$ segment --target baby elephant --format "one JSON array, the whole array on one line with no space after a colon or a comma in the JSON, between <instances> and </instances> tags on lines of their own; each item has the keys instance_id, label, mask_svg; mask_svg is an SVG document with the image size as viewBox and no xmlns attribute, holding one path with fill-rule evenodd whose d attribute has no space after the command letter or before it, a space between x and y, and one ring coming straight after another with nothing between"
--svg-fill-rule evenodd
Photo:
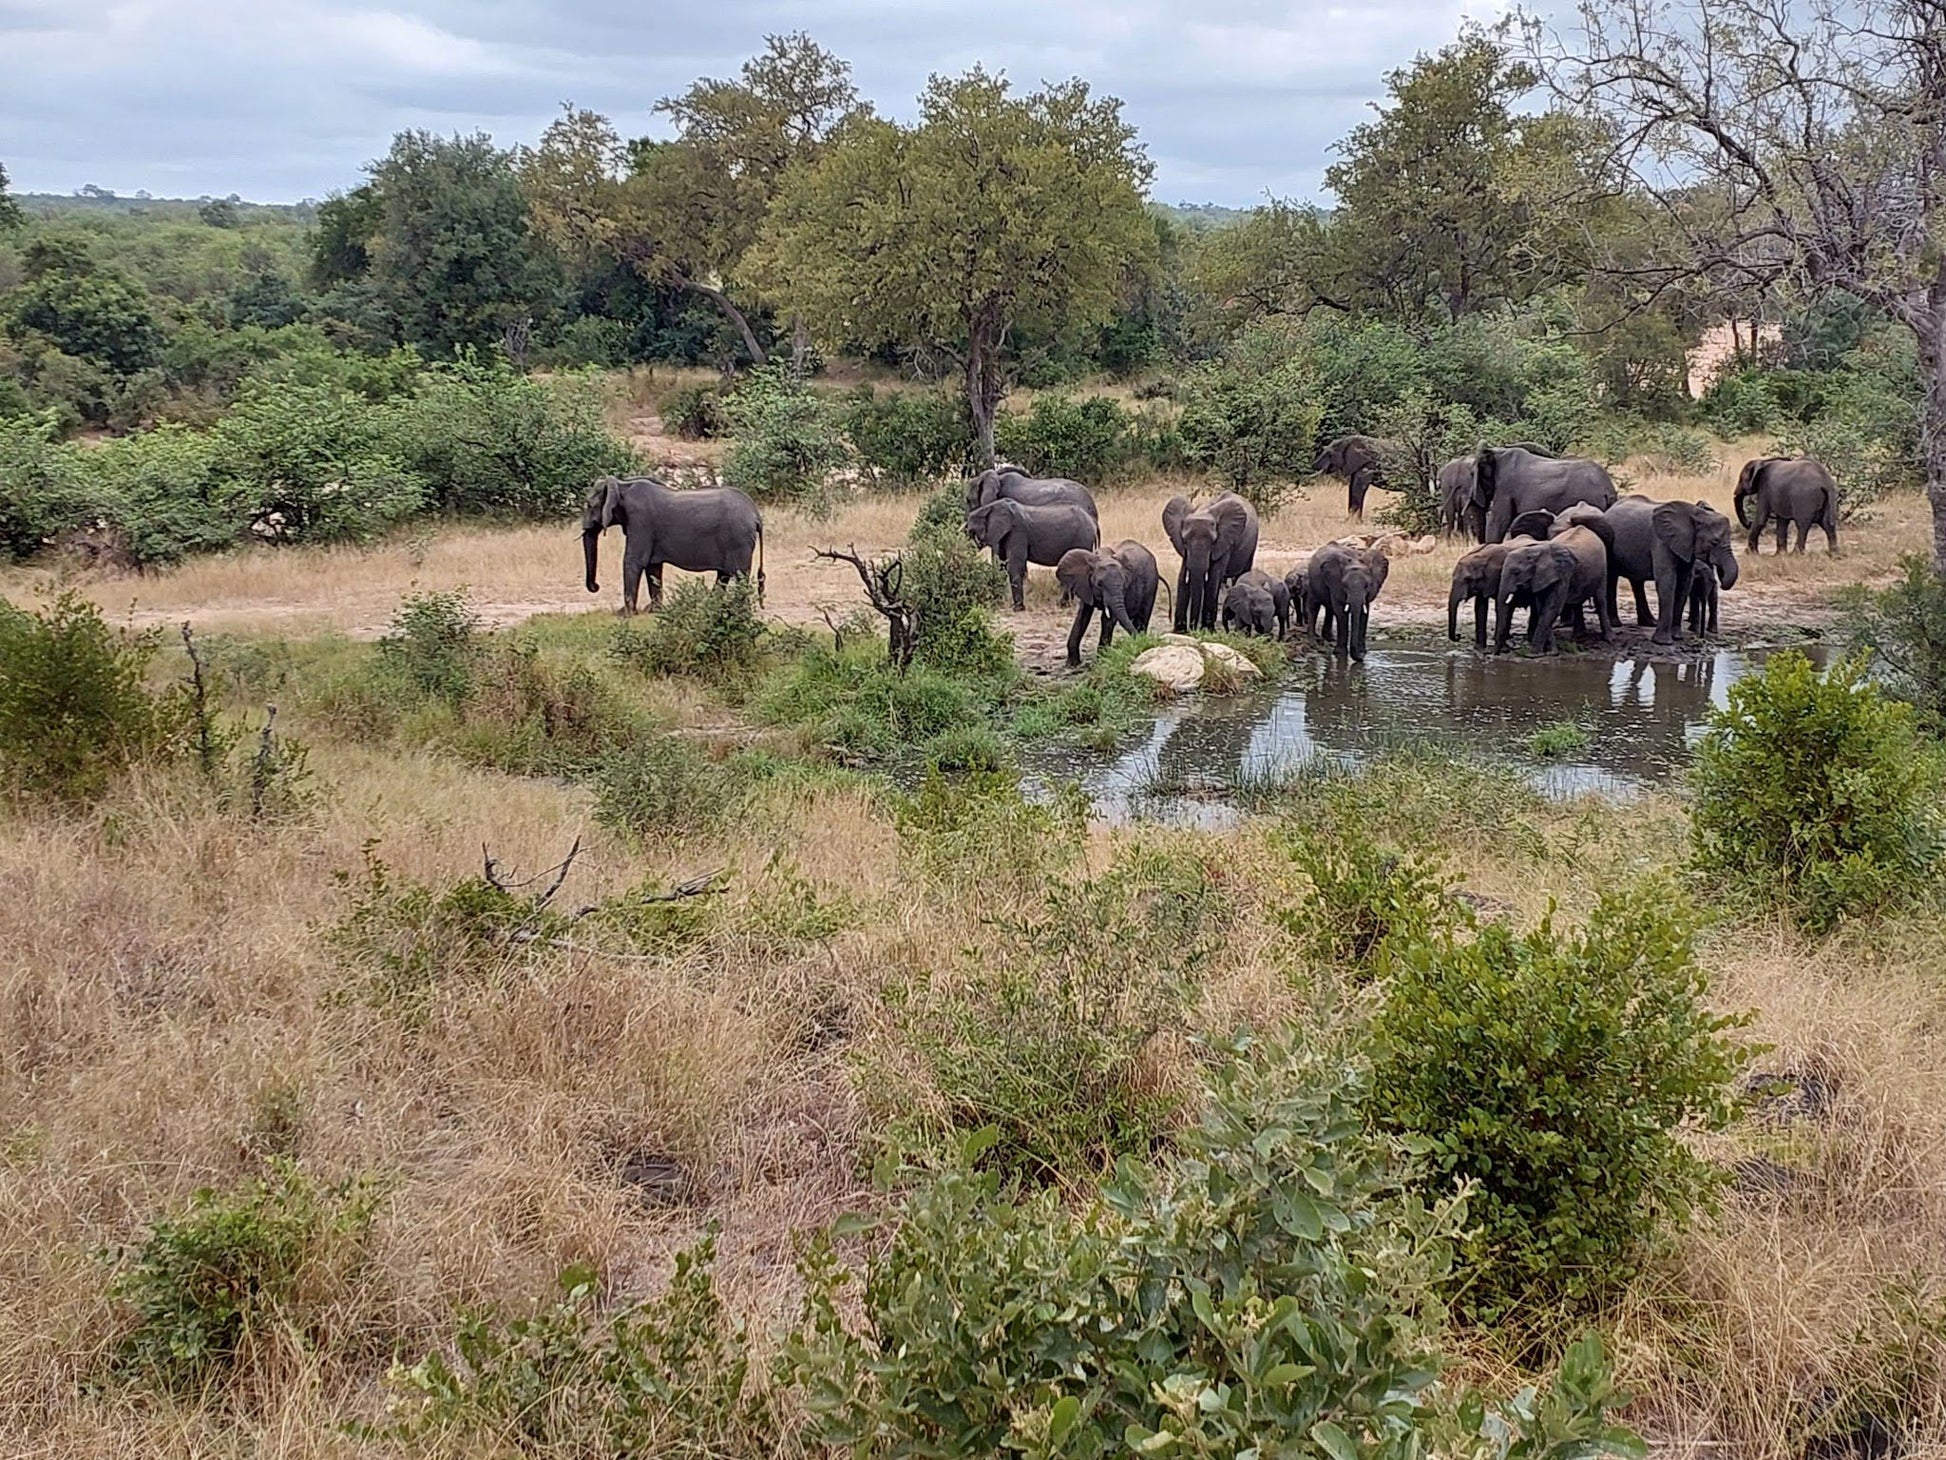
<instances>
[{"instance_id":1,"label":"baby elephant","mask_svg":"<svg viewBox=\"0 0 1946 1460\"><path fill-rule=\"evenodd\" d=\"M1389 572L1389 559L1379 550L1333 543L1316 550L1307 566L1307 585L1311 608L1322 610L1322 633L1332 640L1337 657L1364 660L1370 607L1379 595Z\"/></svg>"},{"instance_id":2,"label":"baby elephant","mask_svg":"<svg viewBox=\"0 0 1946 1460\"><path fill-rule=\"evenodd\" d=\"M1261 582L1248 582L1240 578L1230 584L1224 595L1221 611L1221 627L1226 630L1235 630L1246 635L1272 637L1277 627L1277 614L1275 602L1268 588Z\"/></svg>"},{"instance_id":3,"label":"baby elephant","mask_svg":"<svg viewBox=\"0 0 1946 1460\"><path fill-rule=\"evenodd\" d=\"M1103 553L1083 548L1069 549L1056 564L1056 576L1064 591L1077 602L1077 611L1067 642L1067 662L1071 667L1080 664L1080 646L1095 612L1103 614L1099 648L1108 648L1117 627L1132 635L1147 632L1159 586L1159 569L1155 558L1141 543L1126 539Z\"/></svg>"},{"instance_id":4,"label":"baby elephant","mask_svg":"<svg viewBox=\"0 0 1946 1460\"><path fill-rule=\"evenodd\" d=\"M1301 563L1287 571L1284 581L1294 619L1308 635L1312 631L1313 615L1309 588L1308 559L1305 563Z\"/></svg>"},{"instance_id":5,"label":"baby elephant","mask_svg":"<svg viewBox=\"0 0 1946 1460\"><path fill-rule=\"evenodd\" d=\"M1024 609L1024 587L1028 564L1055 567L1067 552L1077 548L1092 550L1099 545L1099 524L1085 509L1074 505L1029 505L1002 498L966 514L965 532L979 546L992 548L1006 567L1011 588L1012 606L1017 612Z\"/></svg>"},{"instance_id":6,"label":"baby elephant","mask_svg":"<svg viewBox=\"0 0 1946 1460\"><path fill-rule=\"evenodd\" d=\"M1292 610L1292 595L1286 580L1278 579L1261 570L1253 569L1239 576L1237 583L1246 584L1259 588L1269 595L1272 604L1275 623L1275 637L1281 640L1288 636Z\"/></svg>"},{"instance_id":7,"label":"baby elephant","mask_svg":"<svg viewBox=\"0 0 1946 1460\"><path fill-rule=\"evenodd\" d=\"M1461 604L1470 599L1474 602L1475 646L1483 652L1487 647L1488 607L1497 599L1502 572L1508 552L1515 544L1503 541L1476 548L1463 555L1454 566L1449 595L1449 639L1458 641L1458 614Z\"/></svg>"},{"instance_id":8,"label":"baby elephant","mask_svg":"<svg viewBox=\"0 0 1946 1460\"><path fill-rule=\"evenodd\" d=\"M1717 636L1719 624L1720 581L1715 567L1707 561L1699 561L1696 566L1692 580L1688 609L1688 629L1700 638Z\"/></svg>"}]
</instances>

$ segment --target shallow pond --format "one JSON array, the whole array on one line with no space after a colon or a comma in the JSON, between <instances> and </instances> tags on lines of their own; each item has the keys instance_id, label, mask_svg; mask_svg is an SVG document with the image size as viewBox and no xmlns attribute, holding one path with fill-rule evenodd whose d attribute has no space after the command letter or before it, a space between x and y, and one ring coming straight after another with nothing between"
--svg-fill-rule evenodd
<instances>
[{"instance_id":1,"label":"shallow pond","mask_svg":"<svg viewBox=\"0 0 1946 1460\"><path fill-rule=\"evenodd\" d=\"M1488 657L1463 649L1375 646L1362 666L1318 656L1299 659L1279 685L1251 694L1209 699L1190 697L1164 710L1144 740L1106 756L1067 746L1029 757L1030 780L1078 782L1105 821L1151 819L1202 825L1226 825L1239 815L1230 801L1239 787L1266 783L1318 756L1349 762L1412 742L1459 744L1518 767L1545 793L1563 798L1591 792L1624 797L1671 778L1682 769L1710 708L1725 704L1728 688L1772 651L1721 649L1699 658L1674 660L1562 655L1544 658ZM1527 747L1533 733L1565 722L1579 727L1586 741L1542 762ZM1803 651L1822 664L1824 652L1814 644Z\"/></svg>"}]
</instances>

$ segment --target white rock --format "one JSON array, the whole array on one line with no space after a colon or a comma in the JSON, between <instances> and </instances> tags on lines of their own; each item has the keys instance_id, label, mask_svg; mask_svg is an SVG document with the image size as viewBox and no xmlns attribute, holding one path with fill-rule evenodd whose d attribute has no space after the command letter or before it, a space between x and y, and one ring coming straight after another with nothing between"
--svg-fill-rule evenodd
<instances>
[{"instance_id":1,"label":"white rock","mask_svg":"<svg viewBox=\"0 0 1946 1460\"><path fill-rule=\"evenodd\" d=\"M1202 642L1188 636L1169 634L1163 636L1161 644L1144 652L1131 665L1131 672L1146 677L1175 692L1186 692L1200 688L1210 662L1220 663L1241 679L1258 677L1261 672L1249 659L1228 645Z\"/></svg>"}]
</instances>

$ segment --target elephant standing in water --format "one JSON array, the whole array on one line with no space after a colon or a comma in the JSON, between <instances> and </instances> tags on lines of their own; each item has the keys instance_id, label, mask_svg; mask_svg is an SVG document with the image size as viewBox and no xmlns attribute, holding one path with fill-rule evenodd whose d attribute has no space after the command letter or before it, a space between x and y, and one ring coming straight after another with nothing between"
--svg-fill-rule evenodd
<instances>
[{"instance_id":1,"label":"elephant standing in water","mask_svg":"<svg viewBox=\"0 0 1946 1460\"><path fill-rule=\"evenodd\" d=\"M1524 604L1530 607L1528 640L1537 653L1547 654L1553 648L1555 624L1564 612L1572 612L1579 622L1583 603L1594 602L1602 639L1609 637L1610 623L1606 605L1607 552L1600 538L1587 527L1567 527L1547 541L1514 542L1505 556L1497 599L1494 652L1506 651L1515 609Z\"/></svg>"},{"instance_id":2,"label":"elephant standing in water","mask_svg":"<svg viewBox=\"0 0 1946 1460\"><path fill-rule=\"evenodd\" d=\"M1729 519L1703 502L1657 502L1631 495L1599 514L1578 506L1561 515L1561 523L1584 526L1601 538L1610 554L1605 599L1610 619L1617 618L1619 580L1628 578L1634 591L1638 625L1656 624L1653 642L1666 644L1680 641L1684 615L1690 608L1694 578L1707 566L1713 583L1725 591L1735 588L1739 574ZM1657 587L1656 615L1651 619L1642 585L1652 579ZM1714 625L1713 609L1706 617Z\"/></svg>"},{"instance_id":3,"label":"elephant standing in water","mask_svg":"<svg viewBox=\"0 0 1946 1460\"><path fill-rule=\"evenodd\" d=\"M1323 610L1323 632L1332 638L1336 657L1364 660L1370 607L1378 596L1389 573L1389 559L1374 549L1357 549L1333 543L1316 550L1306 569L1311 604Z\"/></svg>"},{"instance_id":4,"label":"elephant standing in water","mask_svg":"<svg viewBox=\"0 0 1946 1460\"><path fill-rule=\"evenodd\" d=\"M1014 611L1024 610L1024 588L1028 564L1055 567L1066 553L1076 548L1094 549L1100 541L1097 520L1077 505L1031 506L1003 497L966 515L965 531L979 546L992 548L1006 567Z\"/></svg>"},{"instance_id":5,"label":"elephant standing in water","mask_svg":"<svg viewBox=\"0 0 1946 1460\"><path fill-rule=\"evenodd\" d=\"M1163 508L1162 525L1181 560L1174 598L1174 626L1177 632L1214 628L1226 587L1253 567L1259 536L1259 522L1255 507L1236 493L1225 492L1198 508L1186 496L1174 496Z\"/></svg>"},{"instance_id":6,"label":"elephant standing in water","mask_svg":"<svg viewBox=\"0 0 1946 1460\"><path fill-rule=\"evenodd\" d=\"M761 602L765 583L762 554L763 523L756 505L741 490L725 487L675 491L656 479L603 477L592 485L582 513L586 589L598 594L598 547L601 534L611 525L621 524L624 536L622 593L624 614L636 613L638 589L646 574L651 610L660 605L664 565L698 573L715 572L719 584L750 575L754 558L757 595Z\"/></svg>"},{"instance_id":7,"label":"elephant standing in water","mask_svg":"<svg viewBox=\"0 0 1946 1460\"><path fill-rule=\"evenodd\" d=\"M1078 547L1067 552L1056 566L1056 578L1078 607L1067 643L1067 663L1072 666L1080 664L1080 646L1095 611L1102 612L1100 649L1108 648L1116 627L1131 635L1147 632L1160 581L1157 561L1143 544L1126 539L1103 553Z\"/></svg>"},{"instance_id":8,"label":"elephant standing in water","mask_svg":"<svg viewBox=\"0 0 1946 1460\"><path fill-rule=\"evenodd\" d=\"M1463 555L1454 566L1449 594L1449 639L1458 641L1458 612L1461 604L1470 599L1474 602L1475 646L1483 652L1487 647L1488 606L1497 600L1502 570L1513 543L1504 542L1483 545Z\"/></svg>"},{"instance_id":9,"label":"elephant standing in water","mask_svg":"<svg viewBox=\"0 0 1946 1460\"><path fill-rule=\"evenodd\" d=\"M1748 461L1741 470L1733 501L1739 522L1749 531L1748 550L1757 555L1761 531L1772 518L1776 519L1776 551L1784 553L1792 524L1798 528L1794 552L1803 553L1810 528L1817 525L1825 532L1829 553L1837 555L1838 488L1828 469L1814 459L1772 457Z\"/></svg>"},{"instance_id":10,"label":"elephant standing in water","mask_svg":"<svg viewBox=\"0 0 1946 1460\"><path fill-rule=\"evenodd\" d=\"M1366 497L1371 486L1385 484L1384 457L1401 453L1403 449L1396 443L1360 435L1348 435L1333 440L1322 449L1313 464L1313 471L1337 476L1346 481L1348 490L1348 512L1363 519Z\"/></svg>"}]
</instances>

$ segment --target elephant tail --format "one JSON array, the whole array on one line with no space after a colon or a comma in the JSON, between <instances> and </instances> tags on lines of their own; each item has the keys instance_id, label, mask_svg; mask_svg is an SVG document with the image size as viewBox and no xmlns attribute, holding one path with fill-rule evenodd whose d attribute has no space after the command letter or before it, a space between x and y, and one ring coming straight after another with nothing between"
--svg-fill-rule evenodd
<instances>
[{"instance_id":1,"label":"elephant tail","mask_svg":"<svg viewBox=\"0 0 1946 1460\"><path fill-rule=\"evenodd\" d=\"M759 517L756 530L757 568L755 577L756 593L759 606L764 600L766 580L764 568L764 532L761 517Z\"/></svg>"},{"instance_id":2,"label":"elephant tail","mask_svg":"<svg viewBox=\"0 0 1946 1460\"><path fill-rule=\"evenodd\" d=\"M1824 492L1824 508L1820 525L1829 532L1836 532L1839 519L1839 495L1835 482L1827 485Z\"/></svg>"}]
</instances>

